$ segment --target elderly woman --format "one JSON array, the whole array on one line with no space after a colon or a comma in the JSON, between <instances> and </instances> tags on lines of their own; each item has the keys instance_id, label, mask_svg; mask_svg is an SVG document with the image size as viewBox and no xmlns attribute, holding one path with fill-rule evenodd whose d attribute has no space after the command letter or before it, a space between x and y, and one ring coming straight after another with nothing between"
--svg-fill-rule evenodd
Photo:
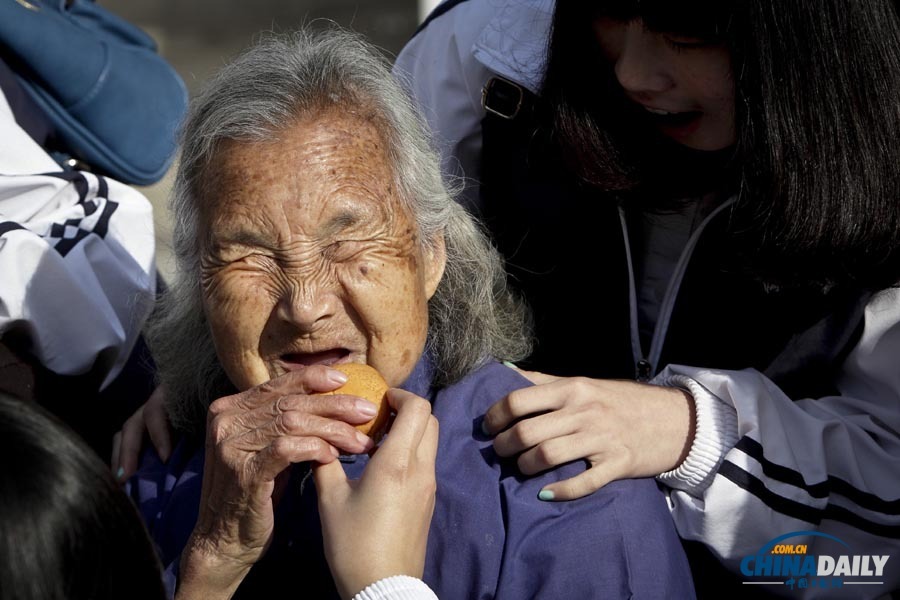
<instances>
[{"instance_id":1,"label":"elderly woman","mask_svg":"<svg viewBox=\"0 0 900 600\"><path fill-rule=\"evenodd\" d=\"M173 203L179 276L164 304L153 337L174 424L182 430L205 435L206 445L184 440L166 465L147 461L132 488L167 564L171 584L181 568L181 594L228 597L240 585L239 594L254 598L283 597L285 590L308 598L350 597L367 584L338 574L337 591L325 559L379 556L383 575L421 575L441 598L692 597L690 576L663 497L651 479L613 483L590 497L558 505L537 500L542 486L583 471L583 464L570 464L525 481L495 452L481 430L481 416L492 403L530 382L494 358L515 359L527 352L524 311L506 289L502 263L480 230L447 192L423 125L378 54L354 35L332 31L266 39L223 70L196 102L184 130L184 146ZM313 394L336 389L344 378L328 366L346 362L369 363L394 387L390 401L399 413L387 440L370 460L371 441L352 427L372 417L364 400ZM413 557L425 550L372 543L368 526L390 533L416 525L430 496L402 492L405 468L428 461L428 405L440 424L436 467L437 493L423 568ZM402 515L394 522L367 524L344 492L361 488L380 498L383 509ZM337 548L327 533L324 551L319 516L358 524L360 545ZM337 465L360 484L335 488ZM396 451L402 440L410 455Z\"/></svg>"}]
</instances>

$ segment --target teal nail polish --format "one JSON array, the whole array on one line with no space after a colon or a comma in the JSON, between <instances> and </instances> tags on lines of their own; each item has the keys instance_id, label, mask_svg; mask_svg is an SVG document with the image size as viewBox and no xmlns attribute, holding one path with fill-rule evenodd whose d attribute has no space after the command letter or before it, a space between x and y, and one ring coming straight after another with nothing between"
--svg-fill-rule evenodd
<instances>
[{"instance_id":1,"label":"teal nail polish","mask_svg":"<svg viewBox=\"0 0 900 600\"><path fill-rule=\"evenodd\" d=\"M502 364L510 368L517 370L519 370L517 366L513 363L509 361L503 361L503 363Z\"/></svg>"},{"instance_id":2,"label":"teal nail polish","mask_svg":"<svg viewBox=\"0 0 900 600\"><path fill-rule=\"evenodd\" d=\"M119 467L116 473L116 479L121 479L124 474L124 469L123 467Z\"/></svg>"},{"instance_id":3,"label":"teal nail polish","mask_svg":"<svg viewBox=\"0 0 900 600\"><path fill-rule=\"evenodd\" d=\"M551 501L554 499L555 495L553 491L545 489L542 489L538 495L538 498L543 501Z\"/></svg>"},{"instance_id":4,"label":"teal nail polish","mask_svg":"<svg viewBox=\"0 0 900 600\"><path fill-rule=\"evenodd\" d=\"M489 436L489 437L493 434L488 430L487 426L486 419L482 419L480 426L482 432L485 436Z\"/></svg>"}]
</instances>

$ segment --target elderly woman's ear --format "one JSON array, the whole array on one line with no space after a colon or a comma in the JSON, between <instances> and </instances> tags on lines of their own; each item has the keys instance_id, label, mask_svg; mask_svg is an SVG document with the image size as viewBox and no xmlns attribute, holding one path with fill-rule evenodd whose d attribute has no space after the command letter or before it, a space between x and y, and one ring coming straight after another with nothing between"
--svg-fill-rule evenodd
<instances>
[{"instance_id":1,"label":"elderly woman's ear","mask_svg":"<svg viewBox=\"0 0 900 600\"><path fill-rule=\"evenodd\" d=\"M444 233L441 232L432 243L426 244L423 252L425 267L425 289L427 297L429 301L434 294L442 278L446 264L446 248L445 244Z\"/></svg>"}]
</instances>

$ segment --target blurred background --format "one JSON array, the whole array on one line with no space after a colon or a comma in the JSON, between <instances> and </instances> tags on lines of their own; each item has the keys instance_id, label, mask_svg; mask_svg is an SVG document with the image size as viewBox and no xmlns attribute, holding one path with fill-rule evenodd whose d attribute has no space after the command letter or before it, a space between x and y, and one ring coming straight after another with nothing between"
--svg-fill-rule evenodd
<instances>
[{"instance_id":1,"label":"blurred background","mask_svg":"<svg viewBox=\"0 0 900 600\"><path fill-rule=\"evenodd\" d=\"M261 31L288 31L319 19L328 19L365 35L391 59L397 54L424 18L440 0L372 0L357 2L345 0L255 0L251 2L236 0L99 0L102 5L140 27L156 40L161 54L170 62L183 78L192 96L216 70L253 41ZM166 200L171 186L173 169L160 183L141 189L154 205L158 267L168 281L173 271L171 256L171 225L167 217Z\"/></svg>"}]
</instances>

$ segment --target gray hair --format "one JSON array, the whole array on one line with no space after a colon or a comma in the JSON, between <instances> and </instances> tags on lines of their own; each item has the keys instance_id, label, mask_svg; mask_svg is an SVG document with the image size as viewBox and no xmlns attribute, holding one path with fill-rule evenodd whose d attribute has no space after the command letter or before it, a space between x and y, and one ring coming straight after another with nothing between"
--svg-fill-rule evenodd
<instances>
[{"instance_id":1,"label":"gray hair","mask_svg":"<svg viewBox=\"0 0 900 600\"><path fill-rule=\"evenodd\" d=\"M203 243L199 234L200 205L211 178L213 159L223 141L253 142L269 139L300 117L335 107L373 112L386 146L399 196L417 223L423 245L432 245L443 236L447 260L442 280L430 302L427 349L435 359L436 385L446 385L463 377L489 359L519 360L530 352L527 310L508 288L502 260L479 225L456 201L441 176L439 158L431 146L426 124L400 86L392 77L386 59L359 36L333 27L323 32L303 30L287 35L268 35L218 73L193 104L182 133L182 153L171 203L174 221L173 240L177 271L172 287L164 294L147 333L166 389L170 416L178 429L197 432L204 426L206 408L214 398L235 392L219 363L201 304L200 260Z\"/></svg>"}]
</instances>

